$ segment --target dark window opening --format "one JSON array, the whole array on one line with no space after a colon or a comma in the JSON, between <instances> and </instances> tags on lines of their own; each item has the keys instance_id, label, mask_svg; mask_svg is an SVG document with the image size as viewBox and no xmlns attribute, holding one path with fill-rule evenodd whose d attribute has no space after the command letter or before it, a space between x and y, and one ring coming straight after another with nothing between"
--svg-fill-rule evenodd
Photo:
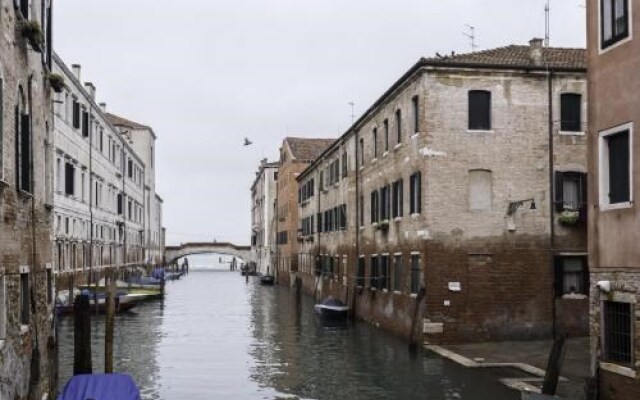
<instances>
[{"instance_id":1,"label":"dark window opening","mask_svg":"<svg viewBox=\"0 0 640 400\"><path fill-rule=\"evenodd\" d=\"M29 273L20 273L20 283L21 303L21 307L20 320L22 325L28 325L30 321L30 302L29 279Z\"/></svg>"},{"instance_id":2,"label":"dark window opening","mask_svg":"<svg viewBox=\"0 0 640 400\"><path fill-rule=\"evenodd\" d=\"M419 100L418 96L414 96L412 99L413 119L413 127L414 133L418 133L420 130L420 119L419 104Z\"/></svg>"},{"instance_id":3,"label":"dark window opening","mask_svg":"<svg viewBox=\"0 0 640 400\"><path fill-rule=\"evenodd\" d=\"M360 287L364 287L365 285L365 258L361 256L358 260L356 279L356 286Z\"/></svg>"},{"instance_id":4,"label":"dark window opening","mask_svg":"<svg viewBox=\"0 0 640 400\"><path fill-rule=\"evenodd\" d=\"M370 277L370 288L374 288L378 289L379 287L379 280L378 261L378 257L376 256L371 256Z\"/></svg>"},{"instance_id":5,"label":"dark window opening","mask_svg":"<svg viewBox=\"0 0 640 400\"><path fill-rule=\"evenodd\" d=\"M83 110L82 113L82 133L83 137L88 137L89 135L90 130L89 119L89 115L87 111Z\"/></svg>"},{"instance_id":6,"label":"dark window opening","mask_svg":"<svg viewBox=\"0 0 640 400\"><path fill-rule=\"evenodd\" d=\"M371 194L370 215L371 213L371 223L375 223L379 221L379 196L378 191L372 191Z\"/></svg>"},{"instance_id":7,"label":"dark window opening","mask_svg":"<svg viewBox=\"0 0 640 400\"><path fill-rule=\"evenodd\" d=\"M392 188L392 217L395 218L403 216L403 180L401 179L393 183Z\"/></svg>"},{"instance_id":8,"label":"dark window opening","mask_svg":"<svg viewBox=\"0 0 640 400\"><path fill-rule=\"evenodd\" d=\"M421 286L422 274L420 262L420 255L416 254L411 254L411 293L418 293Z\"/></svg>"},{"instance_id":9,"label":"dark window opening","mask_svg":"<svg viewBox=\"0 0 640 400\"><path fill-rule=\"evenodd\" d=\"M416 214L421 212L421 172L419 171L410 176L410 214Z\"/></svg>"},{"instance_id":10,"label":"dark window opening","mask_svg":"<svg viewBox=\"0 0 640 400\"><path fill-rule=\"evenodd\" d=\"M31 162L32 164L32 141L31 128L30 124L31 120L30 115L26 114L20 114L19 108L16 108L16 170L17 186L20 190L31 193L32 189Z\"/></svg>"},{"instance_id":11,"label":"dark window opening","mask_svg":"<svg viewBox=\"0 0 640 400\"><path fill-rule=\"evenodd\" d=\"M402 141L402 119L401 110L397 110L395 114L396 124L397 143L401 143Z\"/></svg>"},{"instance_id":12,"label":"dark window opening","mask_svg":"<svg viewBox=\"0 0 640 400\"><path fill-rule=\"evenodd\" d=\"M380 274L379 283L379 287L382 289L389 289L391 285L390 285L389 262L389 255L382 255L380 258L380 267L379 276Z\"/></svg>"},{"instance_id":13,"label":"dark window opening","mask_svg":"<svg viewBox=\"0 0 640 400\"><path fill-rule=\"evenodd\" d=\"M69 163L65 163L65 194L71 196L75 195L75 167Z\"/></svg>"},{"instance_id":14,"label":"dark window opening","mask_svg":"<svg viewBox=\"0 0 640 400\"><path fill-rule=\"evenodd\" d=\"M627 130L622 132L606 136L606 142L608 147L609 191L608 195L610 204L622 203L630 201L630 171L629 142L629 131Z\"/></svg>"},{"instance_id":15,"label":"dark window opening","mask_svg":"<svg viewBox=\"0 0 640 400\"><path fill-rule=\"evenodd\" d=\"M73 100L72 113L72 124L74 129L80 129L81 123L80 106L79 102L75 99Z\"/></svg>"},{"instance_id":16,"label":"dark window opening","mask_svg":"<svg viewBox=\"0 0 640 400\"><path fill-rule=\"evenodd\" d=\"M348 176L348 171L347 154L345 150L342 155L342 177L344 178Z\"/></svg>"},{"instance_id":17,"label":"dark window opening","mask_svg":"<svg viewBox=\"0 0 640 400\"><path fill-rule=\"evenodd\" d=\"M403 287L402 283L403 272L402 255L395 255L394 258L395 259L393 273L393 289L396 291L402 291Z\"/></svg>"},{"instance_id":18,"label":"dark window opening","mask_svg":"<svg viewBox=\"0 0 640 400\"><path fill-rule=\"evenodd\" d=\"M570 132L578 132L582 131L581 115L582 105L582 97L580 94L570 93L561 94L561 131Z\"/></svg>"},{"instance_id":19,"label":"dark window opening","mask_svg":"<svg viewBox=\"0 0 640 400\"><path fill-rule=\"evenodd\" d=\"M375 128L374 127L372 136L374 153L374 158L377 158L378 156L378 137L377 128Z\"/></svg>"},{"instance_id":20,"label":"dark window opening","mask_svg":"<svg viewBox=\"0 0 640 400\"><path fill-rule=\"evenodd\" d=\"M491 91L473 90L468 92L468 130L491 130Z\"/></svg>"}]
</instances>

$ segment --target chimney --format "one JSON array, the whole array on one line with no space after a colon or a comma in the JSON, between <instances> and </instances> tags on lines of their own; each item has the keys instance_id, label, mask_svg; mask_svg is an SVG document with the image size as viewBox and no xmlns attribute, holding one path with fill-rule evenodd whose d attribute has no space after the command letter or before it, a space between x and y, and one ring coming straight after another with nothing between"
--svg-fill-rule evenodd
<instances>
[{"instance_id":1,"label":"chimney","mask_svg":"<svg viewBox=\"0 0 640 400\"><path fill-rule=\"evenodd\" d=\"M104 102L100 102L102 103L99 103L100 108L102 112L106 113L107 111L107 104Z\"/></svg>"},{"instance_id":2,"label":"chimney","mask_svg":"<svg viewBox=\"0 0 640 400\"><path fill-rule=\"evenodd\" d=\"M90 82L85 82L84 84L85 88L89 94L91 98L91 99L95 101L96 89L96 87Z\"/></svg>"},{"instance_id":3,"label":"chimney","mask_svg":"<svg viewBox=\"0 0 640 400\"><path fill-rule=\"evenodd\" d=\"M539 38L534 38L529 41L530 47L530 60L534 65L539 66L543 65L543 39Z\"/></svg>"},{"instance_id":4,"label":"chimney","mask_svg":"<svg viewBox=\"0 0 640 400\"><path fill-rule=\"evenodd\" d=\"M75 77L79 82L81 79L81 65L79 64L73 64L72 66L72 70Z\"/></svg>"}]
</instances>

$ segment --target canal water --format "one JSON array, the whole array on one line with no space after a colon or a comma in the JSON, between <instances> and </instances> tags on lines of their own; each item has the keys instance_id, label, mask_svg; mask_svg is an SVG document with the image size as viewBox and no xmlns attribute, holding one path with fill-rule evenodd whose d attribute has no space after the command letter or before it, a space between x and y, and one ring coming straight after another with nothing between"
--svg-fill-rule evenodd
<instances>
[{"instance_id":1,"label":"canal water","mask_svg":"<svg viewBox=\"0 0 640 400\"><path fill-rule=\"evenodd\" d=\"M304 295L300 304L296 304L294 294L286 288L261 286L254 278L247 282L238 272L229 272L228 266L220 265L217 255L211 269L201 270L193 267L205 265L207 258L192 259L192 272L179 281L168 283L166 299L145 303L128 313L116 316L115 346L115 370L131 374L140 386L144 399L182 400L243 399L342 399L515 400L520 398L519 394L504 387L491 372L463 368L426 351L411 353L404 342L368 324L356 323L343 327L325 327L314 316L312 299ZM60 381L62 386L72 373L73 351L73 317L60 320ZM104 319L96 316L92 321L92 335L94 372L103 371Z\"/></svg>"}]
</instances>

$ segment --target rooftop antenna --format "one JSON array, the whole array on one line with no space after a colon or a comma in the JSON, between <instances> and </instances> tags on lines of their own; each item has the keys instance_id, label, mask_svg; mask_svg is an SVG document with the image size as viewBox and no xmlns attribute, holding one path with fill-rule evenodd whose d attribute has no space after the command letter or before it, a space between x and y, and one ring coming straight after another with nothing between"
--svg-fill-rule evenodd
<instances>
[{"instance_id":1,"label":"rooftop antenna","mask_svg":"<svg viewBox=\"0 0 640 400\"><path fill-rule=\"evenodd\" d=\"M355 121L355 103L352 101L348 103L351 107L351 123L353 124Z\"/></svg>"},{"instance_id":2,"label":"rooftop antenna","mask_svg":"<svg viewBox=\"0 0 640 400\"><path fill-rule=\"evenodd\" d=\"M466 27L468 31L462 32L462 34L470 39L470 44L473 52L474 51L475 51L477 47L476 42L475 27L468 24L465 24L465 28Z\"/></svg>"},{"instance_id":3,"label":"rooftop antenna","mask_svg":"<svg viewBox=\"0 0 640 400\"><path fill-rule=\"evenodd\" d=\"M549 47L550 45L550 0L547 0L545 6L545 47Z\"/></svg>"}]
</instances>

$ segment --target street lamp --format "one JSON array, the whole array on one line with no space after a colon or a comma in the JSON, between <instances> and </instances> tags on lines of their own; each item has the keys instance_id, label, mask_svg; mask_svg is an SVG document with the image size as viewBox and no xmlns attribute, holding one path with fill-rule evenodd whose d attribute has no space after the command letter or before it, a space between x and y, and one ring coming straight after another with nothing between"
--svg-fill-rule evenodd
<instances>
[{"instance_id":1,"label":"street lamp","mask_svg":"<svg viewBox=\"0 0 640 400\"><path fill-rule=\"evenodd\" d=\"M515 214L515 213L519 207L523 206L525 203L529 202L531 203L530 208L530 210L535 210L537 209L535 201L536 200L532 198L530 199L521 200L517 201L513 201L509 203L507 213L508 216Z\"/></svg>"}]
</instances>

